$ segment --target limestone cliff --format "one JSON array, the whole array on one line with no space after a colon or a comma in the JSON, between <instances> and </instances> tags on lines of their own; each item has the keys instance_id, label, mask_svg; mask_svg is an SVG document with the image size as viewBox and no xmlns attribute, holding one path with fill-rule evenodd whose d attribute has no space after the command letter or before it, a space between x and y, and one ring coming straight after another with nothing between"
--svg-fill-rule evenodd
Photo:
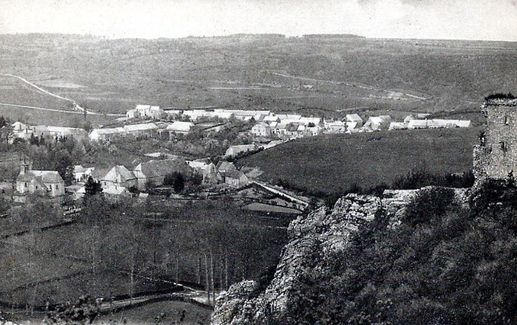
<instances>
[{"instance_id":1,"label":"limestone cliff","mask_svg":"<svg viewBox=\"0 0 517 325\"><path fill-rule=\"evenodd\" d=\"M235 284L219 296L212 318L212 324L273 324L284 316L289 300L294 298L301 293L297 289L297 283L303 281L304 275L313 272L321 274L326 272L326 262L333 258L334 253L347 249L351 236L357 231L361 224L372 222L376 216L388 218L388 227L396 227L399 223L406 206L418 191L412 190L385 191L382 199L378 197L365 195L349 194L339 199L332 209L322 207L306 216L302 216L292 222L288 228L289 242L283 249L280 260L273 278L265 290L260 292L258 283L254 281L246 281ZM456 192L457 199L464 201L465 190L460 190Z\"/></svg>"},{"instance_id":2,"label":"limestone cliff","mask_svg":"<svg viewBox=\"0 0 517 325\"><path fill-rule=\"evenodd\" d=\"M325 260L331 257L333 252L345 249L352 233L363 223L371 222L377 214L385 212L395 217L411 196L413 191L391 193L388 198L382 200L378 197L350 194L338 200L333 209L321 208L305 216L300 217L291 223L288 230L289 236L289 242L284 248L273 279L264 292L255 295L258 284L253 281L245 281L234 285L226 292L219 296L215 311L212 317L212 324L255 324L266 323L285 311L288 300L297 294L296 289L296 284L305 272L325 272Z\"/></svg>"}]
</instances>

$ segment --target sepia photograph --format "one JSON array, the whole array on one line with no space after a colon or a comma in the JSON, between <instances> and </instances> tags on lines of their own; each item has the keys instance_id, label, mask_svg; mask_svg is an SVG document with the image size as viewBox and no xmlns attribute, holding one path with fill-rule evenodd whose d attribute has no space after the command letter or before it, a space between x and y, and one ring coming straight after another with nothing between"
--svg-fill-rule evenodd
<instances>
[{"instance_id":1,"label":"sepia photograph","mask_svg":"<svg viewBox=\"0 0 517 325\"><path fill-rule=\"evenodd\" d=\"M170 325L517 325L517 0L0 0L0 325L70 324L129 325L163 324Z\"/></svg>"}]
</instances>

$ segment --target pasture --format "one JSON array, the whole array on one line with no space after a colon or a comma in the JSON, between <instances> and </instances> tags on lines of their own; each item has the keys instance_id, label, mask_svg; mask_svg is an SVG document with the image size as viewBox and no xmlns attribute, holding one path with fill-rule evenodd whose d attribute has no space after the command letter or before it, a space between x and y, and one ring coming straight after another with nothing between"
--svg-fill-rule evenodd
<instances>
[{"instance_id":1,"label":"pasture","mask_svg":"<svg viewBox=\"0 0 517 325\"><path fill-rule=\"evenodd\" d=\"M413 169L423 169L437 175L444 175L448 173L460 173L470 170L472 166L472 148L478 141L479 128L460 129L407 130L354 134L325 135L300 139L286 143L244 158L237 162L239 166L259 167L265 172L261 177L267 181L274 182L280 180L287 182L297 188L311 192L321 191L329 194L342 193L355 184L365 189L384 184L390 185L397 177L403 176Z\"/></svg>"}]
</instances>

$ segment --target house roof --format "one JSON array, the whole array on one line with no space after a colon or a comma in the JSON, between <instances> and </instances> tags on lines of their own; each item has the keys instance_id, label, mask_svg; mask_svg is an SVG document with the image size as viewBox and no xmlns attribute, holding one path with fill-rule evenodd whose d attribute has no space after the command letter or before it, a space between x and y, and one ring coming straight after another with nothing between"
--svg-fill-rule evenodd
<instances>
[{"instance_id":1,"label":"house roof","mask_svg":"<svg viewBox=\"0 0 517 325\"><path fill-rule=\"evenodd\" d=\"M225 177L226 178L240 179L242 176L246 177L246 176L242 171L236 170L229 170L225 172L221 172Z\"/></svg>"},{"instance_id":2,"label":"house roof","mask_svg":"<svg viewBox=\"0 0 517 325\"><path fill-rule=\"evenodd\" d=\"M104 194L113 195L118 195L127 194L130 192L125 187L115 186L105 186L107 187L103 187L103 192Z\"/></svg>"},{"instance_id":3,"label":"house roof","mask_svg":"<svg viewBox=\"0 0 517 325\"><path fill-rule=\"evenodd\" d=\"M121 165L117 165L110 169L106 175L102 178L103 181L118 182L122 183L130 180L134 180L136 178L132 172L128 170L125 166Z\"/></svg>"},{"instance_id":4,"label":"house roof","mask_svg":"<svg viewBox=\"0 0 517 325\"><path fill-rule=\"evenodd\" d=\"M149 178L156 177L163 177L168 174L174 172L178 172L182 174L187 175L191 173L191 168L186 162L184 158L177 158L158 160L152 160L145 162L141 163L135 168L135 172L138 171L142 172L145 176Z\"/></svg>"},{"instance_id":5,"label":"house roof","mask_svg":"<svg viewBox=\"0 0 517 325\"><path fill-rule=\"evenodd\" d=\"M300 124L301 123L307 124L312 123L316 125L320 123L322 119L318 117L301 117L299 120Z\"/></svg>"},{"instance_id":6,"label":"house roof","mask_svg":"<svg viewBox=\"0 0 517 325\"><path fill-rule=\"evenodd\" d=\"M173 123L168 125L166 129L170 131L176 131L185 132L189 132L190 130L194 125L195 124L191 122L175 121Z\"/></svg>"},{"instance_id":7,"label":"house roof","mask_svg":"<svg viewBox=\"0 0 517 325\"><path fill-rule=\"evenodd\" d=\"M219 161L216 167L218 171L226 171L234 169L235 170L237 169L235 165L231 162L225 161Z\"/></svg>"},{"instance_id":8,"label":"house roof","mask_svg":"<svg viewBox=\"0 0 517 325\"><path fill-rule=\"evenodd\" d=\"M141 131L145 131L154 130L158 128L156 124L154 123L143 123L145 124L140 124L128 125L124 126L124 129L128 132Z\"/></svg>"},{"instance_id":9,"label":"house roof","mask_svg":"<svg viewBox=\"0 0 517 325\"><path fill-rule=\"evenodd\" d=\"M114 134L123 133L125 132L124 128L120 127L118 128L111 128L93 129L90 133L102 135Z\"/></svg>"},{"instance_id":10,"label":"house roof","mask_svg":"<svg viewBox=\"0 0 517 325\"><path fill-rule=\"evenodd\" d=\"M346 114L346 116L345 117L347 122L362 122L363 120L358 114L354 113L355 114Z\"/></svg>"},{"instance_id":11,"label":"house roof","mask_svg":"<svg viewBox=\"0 0 517 325\"><path fill-rule=\"evenodd\" d=\"M30 170L23 173L25 174L20 174L17 180L22 181L32 181L36 179L37 180L43 183L62 183L63 181L62 177L61 177L57 171L34 170Z\"/></svg>"}]
</instances>

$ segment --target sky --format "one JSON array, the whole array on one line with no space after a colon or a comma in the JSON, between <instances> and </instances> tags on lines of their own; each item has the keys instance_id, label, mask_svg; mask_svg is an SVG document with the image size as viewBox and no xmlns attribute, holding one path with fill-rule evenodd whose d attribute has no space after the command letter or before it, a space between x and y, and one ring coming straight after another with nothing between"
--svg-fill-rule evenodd
<instances>
[{"instance_id":1,"label":"sky","mask_svg":"<svg viewBox=\"0 0 517 325\"><path fill-rule=\"evenodd\" d=\"M239 33L277 33L293 36L324 33L329 34L345 33L380 38L467 39L517 41L517 0L0 0L0 33L62 33L99 35L114 38L145 38L225 35Z\"/></svg>"}]
</instances>

